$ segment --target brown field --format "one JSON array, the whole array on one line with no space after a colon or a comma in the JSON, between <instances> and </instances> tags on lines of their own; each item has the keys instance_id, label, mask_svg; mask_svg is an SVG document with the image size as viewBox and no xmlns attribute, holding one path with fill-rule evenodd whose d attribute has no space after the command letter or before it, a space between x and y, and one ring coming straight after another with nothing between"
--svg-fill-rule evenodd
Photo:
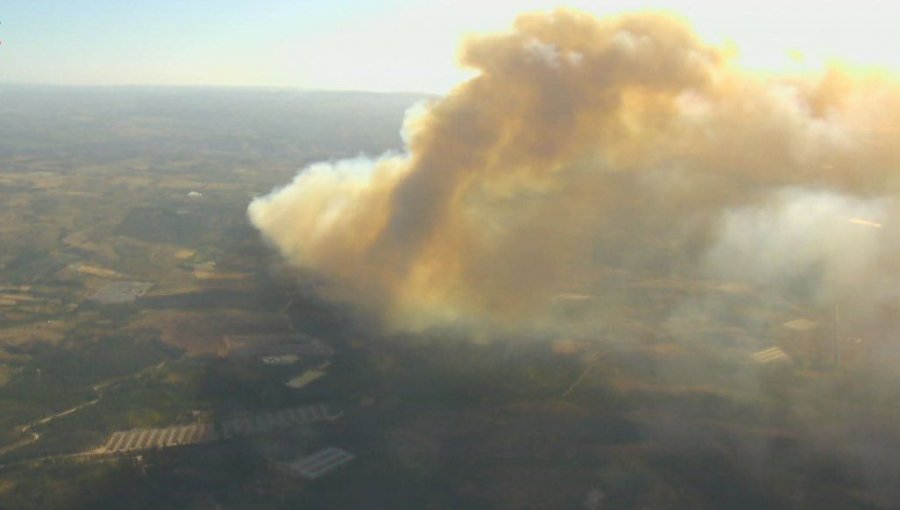
<instances>
[{"instance_id":1,"label":"brown field","mask_svg":"<svg viewBox=\"0 0 900 510\"><path fill-rule=\"evenodd\" d=\"M159 331L162 342L184 349L189 354L205 354L214 353L226 347L222 336L238 331L255 332L283 333L285 326L284 318L279 313L253 313L241 310L222 309L213 311L144 310L127 326L126 330L150 329Z\"/></svg>"},{"instance_id":2,"label":"brown field","mask_svg":"<svg viewBox=\"0 0 900 510\"><path fill-rule=\"evenodd\" d=\"M42 321L34 323L16 326L8 327L0 329L0 345L22 345L34 342L56 344L60 342L65 338L68 327L63 321Z\"/></svg>"}]
</instances>

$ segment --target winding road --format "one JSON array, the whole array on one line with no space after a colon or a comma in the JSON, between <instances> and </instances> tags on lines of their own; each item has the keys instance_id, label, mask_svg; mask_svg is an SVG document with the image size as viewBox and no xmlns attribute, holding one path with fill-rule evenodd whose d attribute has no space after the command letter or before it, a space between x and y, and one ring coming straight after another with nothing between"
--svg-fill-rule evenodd
<instances>
[{"instance_id":1,"label":"winding road","mask_svg":"<svg viewBox=\"0 0 900 510\"><path fill-rule=\"evenodd\" d=\"M109 379L92 386L92 391L96 394L96 398L82 403L64 410L17 427L17 430L22 434L31 436L22 439L10 445L0 448L0 456L6 455L12 452L34 443L40 440L41 435L32 429L41 426L46 425L60 418L77 412L87 407L92 406L100 402L103 398L106 390L115 383L131 378L138 377L145 373L161 369L168 363L176 360L164 360L158 364L148 367L129 375L121 376Z\"/></svg>"}]
</instances>

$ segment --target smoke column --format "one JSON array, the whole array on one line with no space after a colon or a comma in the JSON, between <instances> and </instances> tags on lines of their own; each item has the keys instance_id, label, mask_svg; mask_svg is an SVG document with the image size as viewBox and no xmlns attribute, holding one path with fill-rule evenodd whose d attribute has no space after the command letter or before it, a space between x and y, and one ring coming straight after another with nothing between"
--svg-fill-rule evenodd
<instances>
[{"instance_id":1,"label":"smoke column","mask_svg":"<svg viewBox=\"0 0 900 510\"><path fill-rule=\"evenodd\" d=\"M806 299L823 302L850 291L874 302L896 299L883 283L900 273L891 258L897 247L897 171L900 167L900 87L888 77L833 69L817 76L764 76L741 71L725 50L704 44L681 20L658 14L636 14L604 19L573 11L520 15L510 32L469 38L460 49L461 64L477 73L443 98L410 111L403 130L406 147L404 154L313 165L301 171L292 183L250 203L249 217L263 235L292 265L324 276L328 298L348 301L379 315L390 328L413 330L439 325L566 331L590 328L605 297L622 290L624 274L658 278L676 274L803 293Z\"/></svg>"}]
</instances>

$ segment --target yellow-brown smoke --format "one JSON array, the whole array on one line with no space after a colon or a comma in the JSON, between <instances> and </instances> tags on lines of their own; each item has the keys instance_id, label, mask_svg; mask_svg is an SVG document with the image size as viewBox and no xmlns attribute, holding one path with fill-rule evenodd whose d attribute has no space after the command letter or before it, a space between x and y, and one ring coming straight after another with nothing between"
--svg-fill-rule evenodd
<instances>
[{"instance_id":1,"label":"yellow-brown smoke","mask_svg":"<svg viewBox=\"0 0 900 510\"><path fill-rule=\"evenodd\" d=\"M407 149L403 155L316 165L302 171L291 184L251 203L251 220L291 263L326 277L330 296L377 310L393 327L414 328L445 322L473 322L543 324L561 319L546 312L567 302L588 303L603 289L605 276L622 267L663 274L729 266L720 259L742 249L740 216L767 219L772 225L754 227L755 240L766 245L770 232L789 245L798 236L790 215L803 214L790 200L809 192L830 204L812 227L827 236L831 223L845 230L848 217L859 217L891 227L900 161L900 89L886 77L855 75L835 69L817 77L763 77L738 70L726 51L704 44L682 21L660 14L636 14L607 19L566 10L519 16L511 32L467 39L461 50L461 63L478 73L443 98L412 111L404 127ZM750 259L744 265L779 263ZM847 258L870 257L852 251Z\"/></svg>"}]
</instances>

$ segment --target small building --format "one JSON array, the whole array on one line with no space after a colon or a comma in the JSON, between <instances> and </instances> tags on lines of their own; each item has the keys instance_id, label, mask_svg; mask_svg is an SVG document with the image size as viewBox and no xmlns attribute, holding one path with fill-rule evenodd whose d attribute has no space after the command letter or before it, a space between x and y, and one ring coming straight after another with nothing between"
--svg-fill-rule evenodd
<instances>
[{"instance_id":1,"label":"small building","mask_svg":"<svg viewBox=\"0 0 900 510\"><path fill-rule=\"evenodd\" d=\"M356 456L342 449L334 447L328 447L308 456L288 464L288 470L292 473L311 480L319 477L353 460Z\"/></svg>"},{"instance_id":2,"label":"small building","mask_svg":"<svg viewBox=\"0 0 900 510\"><path fill-rule=\"evenodd\" d=\"M781 362L787 362L791 360L790 356L776 346L777 347L771 347L757 352L752 355L753 359L760 363L767 364Z\"/></svg>"}]
</instances>

